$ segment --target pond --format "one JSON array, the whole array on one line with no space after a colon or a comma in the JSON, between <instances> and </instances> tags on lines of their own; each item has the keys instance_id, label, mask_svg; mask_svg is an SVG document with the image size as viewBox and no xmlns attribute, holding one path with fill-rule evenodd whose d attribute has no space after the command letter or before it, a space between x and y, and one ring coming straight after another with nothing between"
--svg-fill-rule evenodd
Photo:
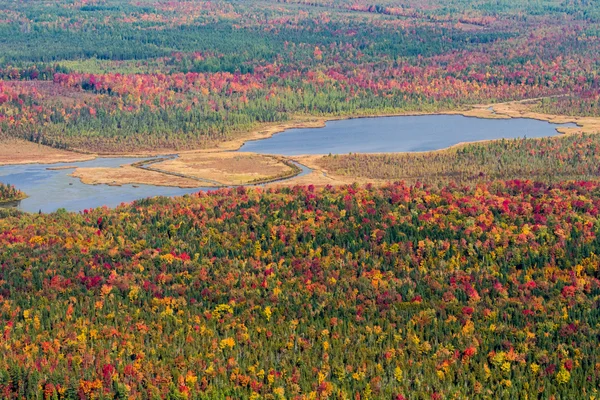
<instances>
[{"instance_id":1,"label":"pond","mask_svg":"<svg viewBox=\"0 0 600 400\"><path fill-rule=\"evenodd\" d=\"M302 129L292 129L264 140L247 142L239 151L287 155L368 152L397 152L437 150L462 142L492 139L526 137L531 138L557 135L557 125L530 119L513 119L509 120L481 119L450 115L386 117L352 119L328 122L324 128ZM68 167L115 167L143 160L148 158L100 158L90 161L71 163L14 165L0 166L0 182L14 185L29 196L18 205L19 209L29 212L51 212L61 208L71 211L80 211L105 205L111 207L138 199L155 196L179 196L211 188L182 188L145 185L131 185L115 186L82 184L79 179L69 176L73 169L51 170L47 168ZM302 170L301 175L309 173L310 169L296 163ZM576 126L571 124L559 126Z\"/></svg>"},{"instance_id":2,"label":"pond","mask_svg":"<svg viewBox=\"0 0 600 400\"><path fill-rule=\"evenodd\" d=\"M424 116L410 116L359 118L327 122L324 128L313 128L291 129L266 139L247 142L239 151L267 154L294 155L399 152L417 152L443 149L462 142L508 138L536 138L558 135L557 127L575 127L575 124L558 125L531 119L484 119L452 115L428 115Z\"/></svg>"}]
</instances>

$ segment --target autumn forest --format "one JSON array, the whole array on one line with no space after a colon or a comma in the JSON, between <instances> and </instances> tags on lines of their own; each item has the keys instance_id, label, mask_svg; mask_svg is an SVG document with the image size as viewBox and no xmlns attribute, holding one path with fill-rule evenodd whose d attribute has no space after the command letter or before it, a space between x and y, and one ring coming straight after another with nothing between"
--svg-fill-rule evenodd
<instances>
[{"instance_id":1,"label":"autumn forest","mask_svg":"<svg viewBox=\"0 0 600 400\"><path fill-rule=\"evenodd\" d=\"M295 399L435 399L600 399L600 29L600 4L595 0L51 0L0 0L0 399L78 400L105 399ZM481 141L428 152L317 154L293 157L235 152L248 140L264 139L289 128L322 126L330 120L366 117L445 114L493 120L526 118L559 125L555 136ZM18 209L29 193L20 186L42 178L3 169L14 165L57 164L52 173L69 170L71 162L109 157L160 156L168 157L84 172L100 176L93 184L179 186L186 184L220 187L175 197L150 197L119 205L32 213Z\"/></svg>"}]
</instances>

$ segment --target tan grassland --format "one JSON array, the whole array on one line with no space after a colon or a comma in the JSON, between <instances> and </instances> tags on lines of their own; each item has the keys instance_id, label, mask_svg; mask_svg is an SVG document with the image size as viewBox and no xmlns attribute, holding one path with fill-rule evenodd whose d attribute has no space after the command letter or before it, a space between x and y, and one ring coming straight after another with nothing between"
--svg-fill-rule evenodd
<instances>
[{"instance_id":1,"label":"tan grassland","mask_svg":"<svg viewBox=\"0 0 600 400\"><path fill-rule=\"evenodd\" d=\"M95 155L87 154L83 154L57 149L23 140L15 139L5 139L0 142L0 165L21 164L34 164L32 163L46 164L66 162L87 161L95 158Z\"/></svg>"},{"instance_id":2,"label":"tan grassland","mask_svg":"<svg viewBox=\"0 0 600 400\"><path fill-rule=\"evenodd\" d=\"M577 127L570 128L564 127L560 127L556 130L563 134L584 133L600 133L600 118L596 117L582 117L544 114L531 111L531 107L537 99L528 100L486 105L476 106L466 111L455 111L448 114L458 114L470 117L485 118L500 118L504 119L515 118L526 118L549 122L556 124L575 123Z\"/></svg>"},{"instance_id":3,"label":"tan grassland","mask_svg":"<svg viewBox=\"0 0 600 400\"><path fill-rule=\"evenodd\" d=\"M292 174L294 170L276 157L247 153L225 152L217 153L190 153L182 154L177 158L160 163L156 168L162 171L217 182L222 185L241 185L261 181L274 179Z\"/></svg>"},{"instance_id":4,"label":"tan grassland","mask_svg":"<svg viewBox=\"0 0 600 400\"><path fill-rule=\"evenodd\" d=\"M293 175L296 171L277 157L248 153L222 152L218 153L191 153L183 154L178 158L141 167L133 165L125 165L118 168L78 168L70 175L80 179L85 184L96 184L121 185L128 184L145 184L161 186L173 186L185 188L202 187L211 187L233 185L244 185L273 180Z\"/></svg>"},{"instance_id":5,"label":"tan grassland","mask_svg":"<svg viewBox=\"0 0 600 400\"><path fill-rule=\"evenodd\" d=\"M78 178L85 184L105 184L115 186L119 186L127 184L144 184L160 186L175 186L185 188L190 188L204 186L196 180L168 175L158 172L145 170L128 165L117 168L108 168L104 167L94 168L79 168L75 169L71 176Z\"/></svg>"}]
</instances>

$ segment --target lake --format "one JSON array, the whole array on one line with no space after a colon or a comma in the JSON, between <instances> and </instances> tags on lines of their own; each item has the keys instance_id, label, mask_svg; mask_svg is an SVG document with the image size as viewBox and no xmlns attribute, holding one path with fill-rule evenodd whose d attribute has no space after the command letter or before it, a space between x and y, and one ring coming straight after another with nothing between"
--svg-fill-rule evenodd
<instances>
[{"instance_id":1,"label":"lake","mask_svg":"<svg viewBox=\"0 0 600 400\"><path fill-rule=\"evenodd\" d=\"M324 128L313 128L291 129L266 139L247 142L239 151L269 154L293 155L365 153L402 152L417 152L443 149L459 143L506 138L538 138L558 135L557 127L575 127L575 124L558 125L531 119L484 119L452 115L428 115L424 116L411 116L358 118L327 122Z\"/></svg>"},{"instance_id":2,"label":"lake","mask_svg":"<svg viewBox=\"0 0 600 400\"><path fill-rule=\"evenodd\" d=\"M16 208L28 212L52 212L62 208L71 211L81 211L87 208L94 208L104 206L113 207L142 198L157 196L179 196L187 194L216 189L207 187L183 188L147 185L131 185L113 186L101 184L97 185L91 185L83 184L79 179L70 176L75 167L115 167L149 159L147 158L99 158L91 161L68 163L11 165L0 167L0 182L11 184L26 193L29 197L21 201ZM312 171L305 166L295 163L302 171L299 176L308 174ZM67 167L74 168L57 170L50 170L47 168Z\"/></svg>"},{"instance_id":3,"label":"lake","mask_svg":"<svg viewBox=\"0 0 600 400\"><path fill-rule=\"evenodd\" d=\"M52 170L46 169L65 166L74 167L118 167L122 165L144 160L146 158L100 158L90 161L70 163L12 165L0 166L0 182L11 184L30 196L20 202L19 209L29 212L51 212L63 207L69 211L82 211L83 209L104 206L114 207L124 202L129 202L142 198L156 196L175 196L198 192L202 188L186 188L166 187L147 185L129 185L117 186L84 184L77 178L69 176L74 169Z\"/></svg>"},{"instance_id":4,"label":"lake","mask_svg":"<svg viewBox=\"0 0 600 400\"><path fill-rule=\"evenodd\" d=\"M450 115L430 115L349 119L328 122L324 128L292 129L263 140L247 142L239 151L286 155L369 152L403 152L437 150L462 142L506 138L532 138L558 135L557 125L530 119L481 119ZM18 208L28 212L51 212L61 208L71 211L76 211L103 206L114 207L122 203L153 196L179 196L211 188L182 188L145 185L131 185L115 186L82 184L79 179L69 176L73 169L59 170L47 170L58 167L117 167L149 158L99 158L91 161L71 163L14 165L0 166L0 182L12 184L30 196L21 202ZM298 164L302 169L301 176L310 173L310 169ZM573 123L559 126L575 126Z\"/></svg>"}]
</instances>

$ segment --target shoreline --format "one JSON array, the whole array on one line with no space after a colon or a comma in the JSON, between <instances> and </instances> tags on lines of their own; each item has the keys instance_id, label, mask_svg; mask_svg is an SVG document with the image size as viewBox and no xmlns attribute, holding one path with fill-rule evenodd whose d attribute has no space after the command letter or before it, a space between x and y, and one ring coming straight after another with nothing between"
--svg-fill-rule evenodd
<instances>
[{"instance_id":1,"label":"shoreline","mask_svg":"<svg viewBox=\"0 0 600 400\"><path fill-rule=\"evenodd\" d=\"M14 207L19 205L21 201L26 199L30 196L24 194L23 195L15 198L10 199L0 200L0 208L9 208Z\"/></svg>"},{"instance_id":2,"label":"shoreline","mask_svg":"<svg viewBox=\"0 0 600 400\"><path fill-rule=\"evenodd\" d=\"M576 133L600 133L600 117L584 117L536 113L531 111L506 108L515 105L520 105L548 97L539 98L472 106L467 110L462 109L433 112L408 112L373 114L314 116L295 115L290 121L275 123L269 123L255 128L243 134L238 138L216 143L213 147L177 151L173 149L161 149L150 151L119 153L96 153L78 149L63 150L19 139L10 139L32 144L39 147L57 151L74 157L68 161L59 159L52 161L0 161L0 166L36 164L49 164L83 162L101 158L127 158L166 157L177 155L200 153L214 153L239 151L243 145L248 142L261 140L270 138L275 135L293 129L302 129L323 128L329 122L358 119L421 116L433 116L456 115L468 118L487 119L531 119L556 124L563 124L572 123L578 127L557 127L556 130L561 134L572 134L571 130L580 130ZM479 141L461 142L453 146L468 143L475 143L499 139L487 139ZM432 152L449 149L451 147L427 151ZM585 132L594 128L599 132ZM276 156L287 157L283 155L273 154ZM502 109L489 110L498 107Z\"/></svg>"},{"instance_id":3,"label":"shoreline","mask_svg":"<svg viewBox=\"0 0 600 400\"><path fill-rule=\"evenodd\" d=\"M34 165L70 163L90 161L97 158L97 154L84 154L74 150L66 150L53 148L45 145L27 141L23 139L10 138L5 140L0 141L0 166Z\"/></svg>"},{"instance_id":4,"label":"shoreline","mask_svg":"<svg viewBox=\"0 0 600 400\"><path fill-rule=\"evenodd\" d=\"M177 151L170 149L161 149L149 152L109 153L87 153L81 150L60 150L29 142L14 140L13 144L18 142L30 147L34 145L39 154L32 154L29 159L17 155L12 162L9 155L0 158L0 166L35 164L47 164L70 163L88 161L100 158L126 158L163 157L159 159L139 161L124 166L157 174L154 178L147 176L143 183L135 179L126 179L112 183L113 186L142 184L185 188L220 187L231 186L220 179L182 174L148 166L162 163L182 156L211 155L224 160L232 153L237 152L248 142L267 139L277 134L293 129L322 128L331 121L372 118L385 118L409 116L459 115L467 118L490 119L532 119L553 124L575 123L576 127L556 127L557 134L564 135L600 132L600 117L579 117L559 115L543 114L531 111L527 105L544 98L535 98L499 103L469 106L471 108L433 112L410 112L331 116L316 116L294 115L289 121L262 125L242 134L237 138L218 143L211 148ZM314 168L313 160L323 157L329 154L314 154L290 156L271 154L284 164L298 162L313 171L303 176L304 180L318 172L320 181L324 175L330 184L337 180L319 168ZM277 183L298 184L301 170L294 168L282 176L267 177L240 183L239 186L266 185ZM417 153L433 153L446 151L473 143L483 143L502 139L486 139L473 141L460 142L442 149L423 151ZM74 172L71 176L77 177L85 184L110 184L106 177L78 176ZM367 154L402 154L407 152L392 152L390 153L364 153ZM60 166L49 169L68 169L76 167ZM183 180L179 182L170 182L169 178ZM303 160L310 160L310 164L305 164ZM115 172L121 168L114 168Z\"/></svg>"}]
</instances>

